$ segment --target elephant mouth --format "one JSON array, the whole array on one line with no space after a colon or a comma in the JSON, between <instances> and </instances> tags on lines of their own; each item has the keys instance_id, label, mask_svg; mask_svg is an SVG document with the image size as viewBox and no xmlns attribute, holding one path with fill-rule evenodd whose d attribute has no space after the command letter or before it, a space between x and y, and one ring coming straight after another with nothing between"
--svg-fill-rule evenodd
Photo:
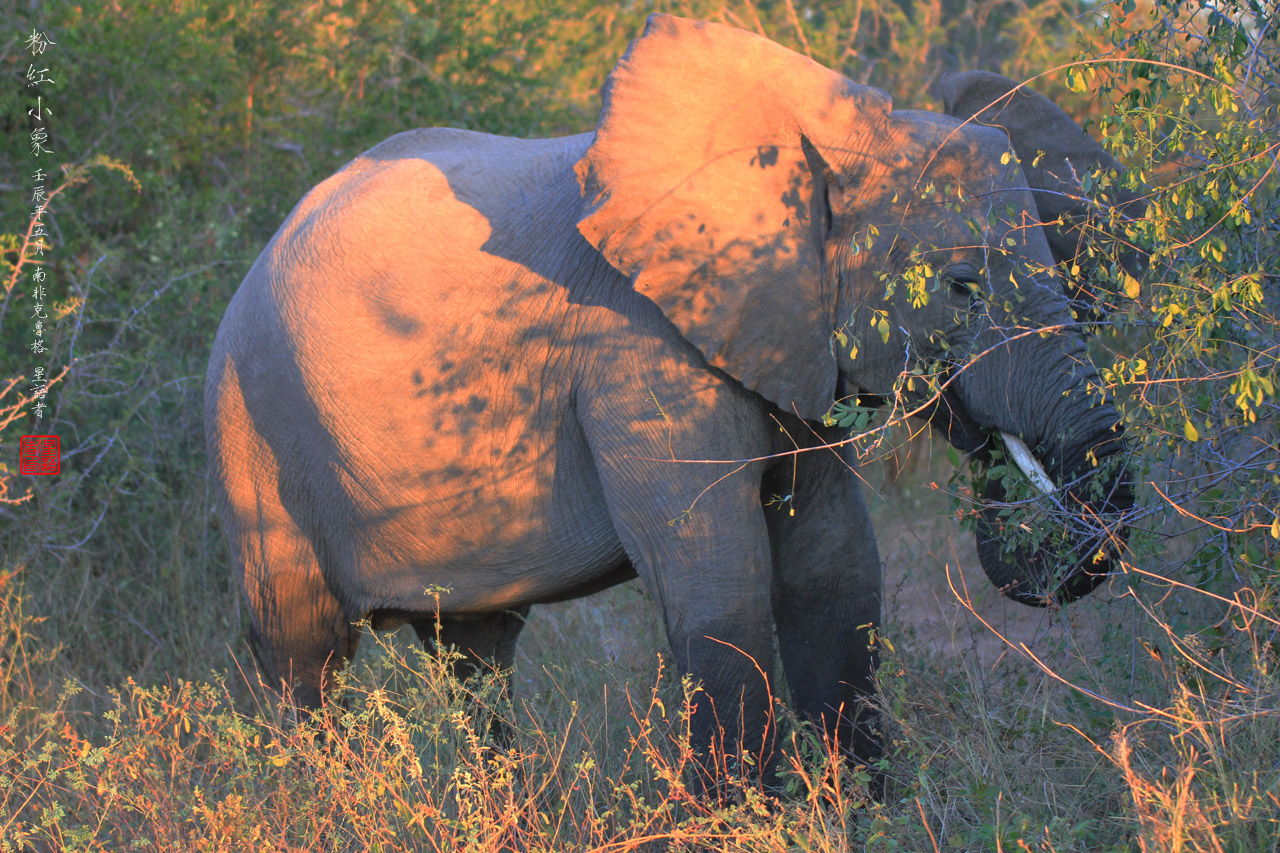
<instances>
[{"instance_id":1,"label":"elephant mouth","mask_svg":"<svg viewBox=\"0 0 1280 853\"><path fill-rule=\"evenodd\" d=\"M941 431L951 445L957 449L981 461L989 460L993 445L990 439L990 432L972 417L956 392L949 387L927 408L918 415L928 421L934 429Z\"/></svg>"},{"instance_id":2,"label":"elephant mouth","mask_svg":"<svg viewBox=\"0 0 1280 853\"><path fill-rule=\"evenodd\" d=\"M1101 425L1086 436L1027 444L1015 435L982 426L970 416L958 396L948 390L926 415L933 426L942 430L950 443L979 462L975 485L978 496L976 534L978 558L990 580L1005 595L1024 604L1042 607L1083 597L1102 583L1115 569L1127 533L1120 521L1134 503L1132 484L1123 464L1123 437L1105 418L1093 418Z\"/></svg>"},{"instance_id":3,"label":"elephant mouth","mask_svg":"<svg viewBox=\"0 0 1280 853\"><path fill-rule=\"evenodd\" d=\"M976 535L979 559L990 580L1008 597L1025 604L1042 607L1072 601L1093 591L1115 570L1128 532L1121 521L1134 502L1132 485L1122 460L1123 442L1118 432L1106 431L1077 444L1076 451L1045 470L1037 458L1055 459L1053 455L1036 456L1018 438L1004 441L1005 456L1011 464L1002 473L994 467L988 469L981 488ZM1008 472L1013 466L1022 471L1027 481L1020 483Z\"/></svg>"}]
</instances>

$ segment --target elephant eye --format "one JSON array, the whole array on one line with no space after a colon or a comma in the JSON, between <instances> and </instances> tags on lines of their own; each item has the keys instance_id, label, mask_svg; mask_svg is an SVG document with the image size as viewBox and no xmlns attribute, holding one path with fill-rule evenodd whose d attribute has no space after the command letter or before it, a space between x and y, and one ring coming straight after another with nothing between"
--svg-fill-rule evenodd
<instances>
[{"instance_id":1,"label":"elephant eye","mask_svg":"<svg viewBox=\"0 0 1280 853\"><path fill-rule=\"evenodd\" d=\"M956 274L947 277L948 282L951 293L956 296L973 300L981 301L981 296L976 278L967 274Z\"/></svg>"}]
</instances>

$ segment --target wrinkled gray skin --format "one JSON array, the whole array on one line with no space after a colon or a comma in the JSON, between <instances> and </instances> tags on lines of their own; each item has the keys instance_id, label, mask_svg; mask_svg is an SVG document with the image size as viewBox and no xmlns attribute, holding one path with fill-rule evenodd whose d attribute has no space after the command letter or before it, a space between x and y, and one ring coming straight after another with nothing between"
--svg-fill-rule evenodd
<instances>
[{"instance_id":1,"label":"wrinkled gray skin","mask_svg":"<svg viewBox=\"0 0 1280 853\"><path fill-rule=\"evenodd\" d=\"M1110 230L1112 211L1103 204L1085 202L1079 179L1100 167L1123 176L1125 169L1055 104L1026 86L1016 88L1014 82L998 74L977 71L943 76L940 86L947 114L1005 130L1020 159L1033 194L1040 221L1046 224L1045 235L1056 258L1077 258L1083 266L1091 263L1084 250L1092 243L1099 250L1095 263L1111 257L1109 241L1119 237L1116 258L1126 271L1139 276L1147 258L1121 234ZM1144 194L1123 188L1118 180L1107 199L1116 209L1116 225L1143 217L1148 206ZM1070 282L1070 294L1091 308L1096 304L1086 289L1086 281Z\"/></svg>"},{"instance_id":2,"label":"wrinkled gray skin","mask_svg":"<svg viewBox=\"0 0 1280 853\"><path fill-rule=\"evenodd\" d=\"M1071 322L1044 233L1033 222L1034 203L1003 132L928 113L893 111L885 93L857 85L766 40L731 28L656 15L611 75L597 132L559 139L520 140L442 128L401 133L362 155L300 202L252 268L230 305L215 341L206 387L207 436L220 513L251 614L255 649L268 683L291 685L301 705L319 705L331 671L354 652L361 618L380 628L411 622L425 640L440 634L467 654L460 677L489 659L507 668L528 606L586 595L638 575L660 607L676 664L705 685L693 723L695 743L705 751L723 727L727 746L770 752L769 697L774 625L793 707L862 758L875 754L875 737L852 721L873 684L867 628L880 620L881 565L849 450L770 456L843 438L819 422L839 391L887 394L909 358L945 355L936 341L945 333L953 360L990 350L959 375L933 420L962 448L982 452L983 427L1020 435L1059 481L1084 467L1085 452L1117 453L1114 411L1090 407L1082 387L1092 374L1077 336L1016 334L1014 319L1046 327ZM995 553L986 568L1032 602L1091 589L1094 579L1056 591ZM939 270L927 306L912 310L905 286L888 299L882 277L924 260ZM868 328L877 308L892 320L887 342ZM856 359L833 339L839 328L861 339ZM952 195L919 198L930 181ZM765 505L773 496L792 496L782 509ZM672 460L753 460L726 465Z\"/></svg>"}]
</instances>

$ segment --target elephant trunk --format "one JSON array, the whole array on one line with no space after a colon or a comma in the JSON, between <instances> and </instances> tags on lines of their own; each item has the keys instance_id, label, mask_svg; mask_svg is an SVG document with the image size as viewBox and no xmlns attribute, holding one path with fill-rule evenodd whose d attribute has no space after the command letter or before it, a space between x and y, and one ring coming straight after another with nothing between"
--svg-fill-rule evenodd
<instances>
[{"instance_id":1,"label":"elephant trunk","mask_svg":"<svg viewBox=\"0 0 1280 853\"><path fill-rule=\"evenodd\" d=\"M1022 603L1037 606L1073 600L1091 592L1113 570L1125 533L1119 521L1134 504L1133 485L1125 465L1123 431L1114 407L1095 404L1088 393L1088 380L1094 375L1084 358L1083 341L1052 353L1048 360L1057 367L1026 382L1025 364L1044 364L1043 353L1030 353L1011 346L1008 358L997 356L987 368L997 371L999 387L1029 389L1013 407L1007 407L1012 395L1004 394L1003 418L984 412L986 399L968 407L976 422L996 428L1015 439L1004 443L1005 461L1021 469L1033 487L1011 497L1005 486L1017 479L1012 468L991 470L982 485L976 537L979 559L988 577L1003 593ZM993 377L988 373L979 377L987 388ZM1027 347L1043 346L1048 342L1032 340ZM990 446L979 451L985 457Z\"/></svg>"},{"instance_id":2,"label":"elephant trunk","mask_svg":"<svg viewBox=\"0 0 1280 853\"><path fill-rule=\"evenodd\" d=\"M983 487L976 537L979 559L990 580L1008 596L1026 605L1045 606L1051 601L1066 602L1090 593L1112 571L1124 533L1116 523L1134 504L1133 488L1120 456L1125 447L1119 430L1103 429L1074 442L1053 456L1060 460L1045 473L1056 483L1066 485L1040 498L1037 503L1051 505L1048 509L1039 506L1023 511L1011 505L1001 477L988 477Z\"/></svg>"}]
</instances>

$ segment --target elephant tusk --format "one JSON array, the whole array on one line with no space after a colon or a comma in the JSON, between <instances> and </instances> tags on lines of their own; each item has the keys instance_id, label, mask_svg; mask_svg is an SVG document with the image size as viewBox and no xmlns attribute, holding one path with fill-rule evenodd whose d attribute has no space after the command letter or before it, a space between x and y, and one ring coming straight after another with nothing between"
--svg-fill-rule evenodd
<instances>
[{"instance_id":1,"label":"elephant tusk","mask_svg":"<svg viewBox=\"0 0 1280 853\"><path fill-rule=\"evenodd\" d=\"M1052 493L1057 488L1052 480L1024 442L1012 435L1002 431L1000 433L1010 457L1036 488L1045 494Z\"/></svg>"}]
</instances>

